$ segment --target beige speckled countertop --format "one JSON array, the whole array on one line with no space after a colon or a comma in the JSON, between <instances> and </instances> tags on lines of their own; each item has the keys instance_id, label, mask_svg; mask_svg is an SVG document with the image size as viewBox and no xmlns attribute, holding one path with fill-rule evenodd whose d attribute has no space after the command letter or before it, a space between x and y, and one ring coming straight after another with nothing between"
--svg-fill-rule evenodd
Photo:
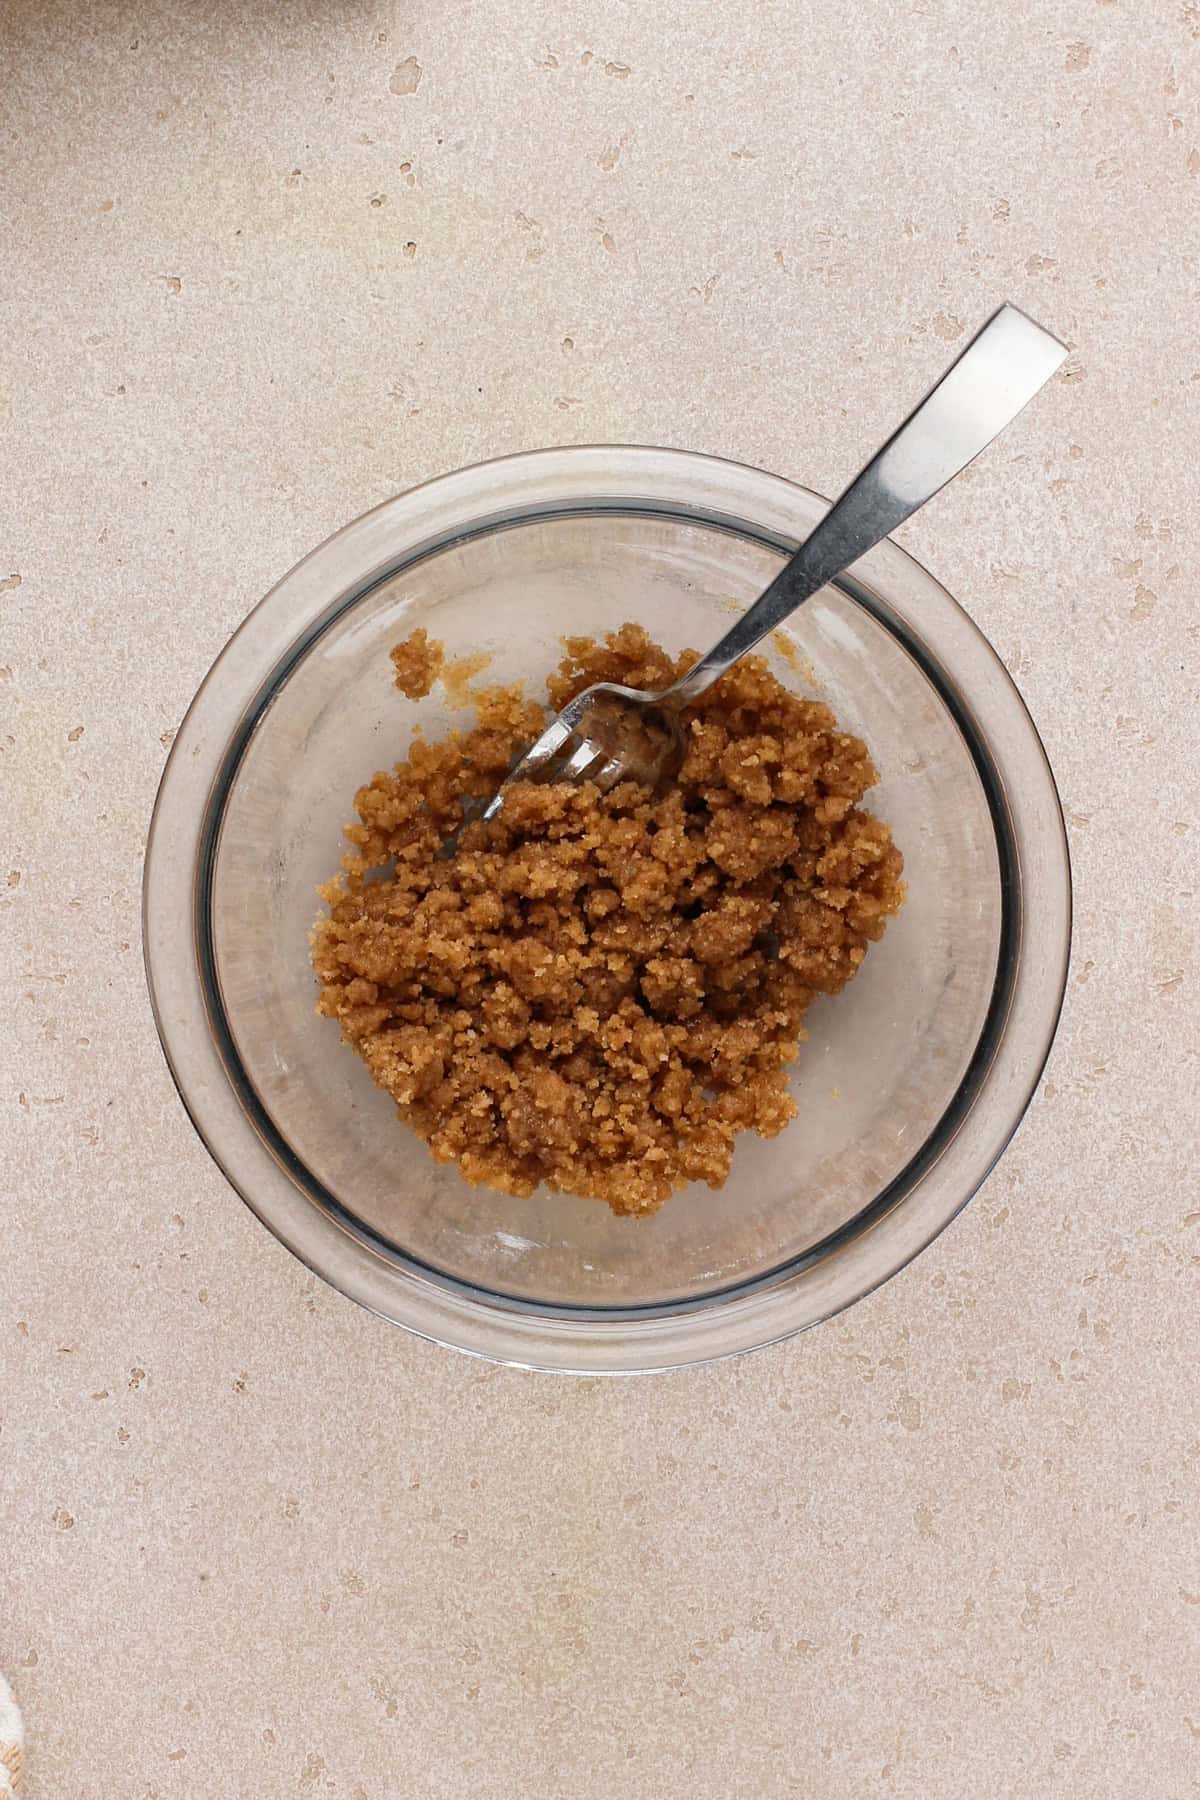
<instances>
[{"instance_id":1,"label":"beige speckled countertop","mask_svg":"<svg viewBox=\"0 0 1200 1800\"><path fill-rule=\"evenodd\" d=\"M1171 0L769 0L757 6L514 0L389 8L374 0L71 6L11 0L0 10L3 279L0 289L0 962L10 972L0 1091L0 1656L26 1711L33 1798L620 1797L1060 1796L1181 1800L1200 1791L1197 1307L1197 554L1200 547L1200 7ZM972 1207L913 1267L847 1316L788 1346L706 1372L621 1383L525 1376L442 1353L370 1318L308 1276L238 1203L190 1131L157 1049L138 956L140 855L165 746L207 664L258 596L316 540L393 491L453 465L540 443L622 439L701 447L834 489L974 322L1010 296L1072 342L1063 376L979 468L902 536L968 605L1022 684L1058 772L1072 832L1079 915L1068 1007L1045 1083L1013 1147Z\"/></svg>"}]
</instances>

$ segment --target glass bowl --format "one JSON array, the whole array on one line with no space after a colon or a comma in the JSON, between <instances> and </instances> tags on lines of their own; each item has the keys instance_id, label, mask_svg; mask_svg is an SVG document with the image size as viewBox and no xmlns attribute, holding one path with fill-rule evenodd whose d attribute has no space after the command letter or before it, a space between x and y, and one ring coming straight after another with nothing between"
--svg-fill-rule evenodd
<instances>
[{"instance_id":1,"label":"glass bowl","mask_svg":"<svg viewBox=\"0 0 1200 1800\"><path fill-rule=\"evenodd\" d=\"M882 779L866 804L889 822L906 859L908 902L843 995L816 1003L792 1079L800 1116L775 1140L741 1139L724 1189L686 1188L651 1219L619 1219L597 1203L542 1192L521 1200L466 1186L452 1167L436 1165L315 1004L307 938L319 908L314 889L336 869L356 787L403 755L416 724L433 737L456 719L440 689L416 706L392 688L388 648L420 624L455 654L488 652L488 680L524 679L534 689L558 659L562 633L598 633L635 618L670 650L706 648L816 523L827 502L773 475L706 457L656 449L593 447L534 452L457 472L389 501L343 529L304 560L254 609L207 675L177 735L158 793L145 866L145 953L158 1030L180 1094L208 1150L260 1219L314 1271L375 1312L433 1340L514 1364L583 1372L647 1371L712 1359L777 1341L841 1310L899 1269L945 1227L981 1183L1020 1121L1047 1056L1062 999L1070 937L1070 868L1057 792L1037 732L1001 663L965 614L925 569L888 542L802 608L769 648L780 680L829 701L843 725L867 738Z\"/></svg>"}]
</instances>

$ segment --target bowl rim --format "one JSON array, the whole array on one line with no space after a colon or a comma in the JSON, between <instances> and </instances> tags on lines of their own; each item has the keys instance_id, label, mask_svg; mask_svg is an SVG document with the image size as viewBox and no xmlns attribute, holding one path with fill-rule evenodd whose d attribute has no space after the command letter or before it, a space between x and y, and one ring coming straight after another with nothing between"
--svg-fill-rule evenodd
<instances>
[{"instance_id":1,"label":"bowl rim","mask_svg":"<svg viewBox=\"0 0 1200 1800\"><path fill-rule=\"evenodd\" d=\"M530 451L469 466L409 489L342 527L298 563L250 612L214 661L185 714L163 770L150 824L143 881L143 945L152 1010L168 1067L194 1128L231 1185L269 1229L311 1269L370 1310L440 1344L519 1366L582 1373L650 1371L709 1361L778 1341L834 1315L894 1275L949 1224L983 1182L1020 1123L1045 1065L1061 1011L1070 949L1071 882L1066 830L1049 760L1025 704L993 649L962 608L922 565L889 539L837 584L902 640L951 710L984 783L1001 862L1005 917L992 1002L969 1067L938 1125L898 1177L855 1218L803 1256L740 1284L689 1300L611 1309L553 1306L472 1286L386 1246L318 1184L281 1139L240 1065L223 1009L208 934L208 899L225 798L248 741L293 666L347 609L396 573L464 538L556 514L665 513L728 530L786 553L810 529L829 502L780 476L699 453L634 446L595 445ZM946 649L971 665L971 698L944 667ZM921 629L894 602L908 588L919 603ZM1010 742L1000 761L989 746L999 728Z\"/></svg>"}]
</instances>

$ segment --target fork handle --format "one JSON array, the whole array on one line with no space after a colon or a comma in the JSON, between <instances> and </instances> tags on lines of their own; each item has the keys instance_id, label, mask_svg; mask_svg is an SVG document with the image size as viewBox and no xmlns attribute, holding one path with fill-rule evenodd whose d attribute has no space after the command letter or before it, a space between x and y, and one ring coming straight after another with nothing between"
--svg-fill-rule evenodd
<instances>
[{"instance_id":1,"label":"fork handle","mask_svg":"<svg viewBox=\"0 0 1200 1800\"><path fill-rule=\"evenodd\" d=\"M1068 354L1065 346L1012 304L1005 304L990 318L919 405L852 482L759 598L698 663L658 699L677 708L695 699L733 664L817 591L892 532L972 461L1035 395Z\"/></svg>"}]
</instances>

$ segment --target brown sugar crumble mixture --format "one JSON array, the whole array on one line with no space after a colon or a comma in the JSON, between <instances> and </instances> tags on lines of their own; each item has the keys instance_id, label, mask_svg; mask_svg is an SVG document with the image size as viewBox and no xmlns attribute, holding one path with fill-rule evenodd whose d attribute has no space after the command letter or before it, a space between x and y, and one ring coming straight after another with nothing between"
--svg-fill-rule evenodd
<instances>
[{"instance_id":1,"label":"brown sugar crumble mixture","mask_svg":"<svg viewBox=\"0 0 1200 1800\"><path fill-rule=\"evenodd\" d=\"M444 665L444 648L438 641L429 639L424 629L417 629L405 640L393 647L389 654L394 670L394 684L407 698L418 700L429 694Z\"/></svg>"},{"instance_id":2,"label":"brown sugar crumble mixture","mask_svg":"<svg viewBox=\"0 0 1200 1800\"><path fill-rule=\"evenodd\" d=\"M827 706L789 694L759 657L744 658L686 713L687 753L676 782L659 794L630 781L601 796L593 786L513 784L496 819L468 826L452 860L442 854L469 797L490 795L548 717L543 708L509 687L475 691L476 726L432 744L417 737L404 760L360 789L341 873L320 892L329 909L312 936L321 1014L331 1017L438 1161L454 1161L465 1180L524 1197L538 1186L604 1201L618 1214L649 1215L689 1180L723 1184L739 1132L775 1136L797 1113L786 1084L810 1002L845 986L903 901L902 858L886 826L857 804L877 778L864 742L841 731ZM696 660L690 651L674 660L629 623L600 643L573 637L547 691L554 711L595 680L661 689ZM402 692L426 693L442 664L442 648L419 631L390 653Z\"/></svg>"}]
</instances>

